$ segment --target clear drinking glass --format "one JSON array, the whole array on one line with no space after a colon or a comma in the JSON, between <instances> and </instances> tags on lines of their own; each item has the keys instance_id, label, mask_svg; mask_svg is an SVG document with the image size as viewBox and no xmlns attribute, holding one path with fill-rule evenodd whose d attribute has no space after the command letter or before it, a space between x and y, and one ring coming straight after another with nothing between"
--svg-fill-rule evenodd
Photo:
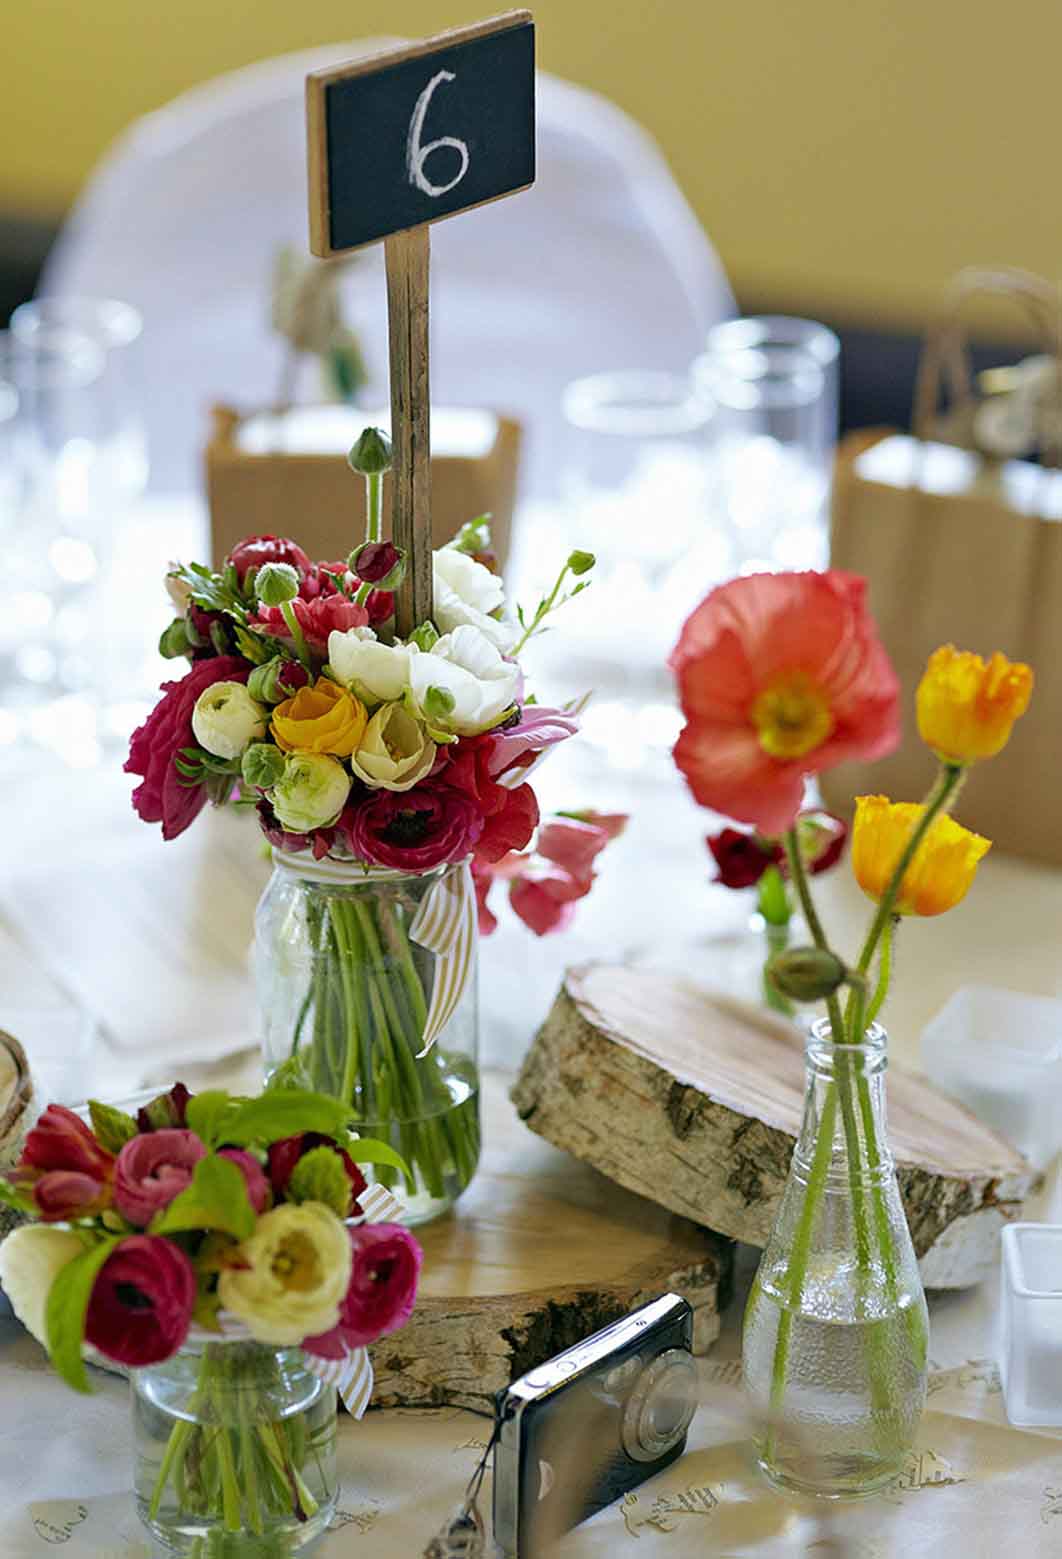
<instances>
[{"instance_id":1,"label":"clear drinking glass","mask_svg":"<svg viewBox=\"0 0 1062 1559\"><path fill-rule=\"evenodd\" d=\"M115 300L45 300L20 306L12 316L9 355L11 377L18 398L17 453L18 490L7 557L16 603L0 627L0 704L18 737L51 749L73 766L87 766L99 760L99 712L123 677L115 636L124 611L114 589L111 562L128 507L143 489L147 468L132 350L140 332L139 314Z\"/></svg>"},{"instance_id":2,"label":"clear drinking glass","mask_svg":"<svg viewBox=\"0 0 1062 1559\"><path fill-rule=\"evenodd\" d=\"M713 505L730 537L742 573L765 569L824 567L828 559L828 498L837 431L839 347L836 335L817 323L779 316L730 321L710 331L706 351L693 363L693 381L716 402L713 455Z\"/></svg>"}]
</instances>

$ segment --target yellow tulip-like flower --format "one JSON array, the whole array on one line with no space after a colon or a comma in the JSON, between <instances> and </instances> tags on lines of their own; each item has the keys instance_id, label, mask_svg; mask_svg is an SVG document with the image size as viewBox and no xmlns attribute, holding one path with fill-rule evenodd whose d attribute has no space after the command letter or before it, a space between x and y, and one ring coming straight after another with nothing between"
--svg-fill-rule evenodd
<instances>
[{"instance_id":1,"label":"yellow tulip-like flower","mask_svg":"<svg viewBox=\"0 0 1062 1559\"><path fill-rule=\"evenodd\" d=\"M401 703L384 703L371 718L360 743L351 760L351 767L355 776L371 788L383 788L398 792L409 790L430 773L436 760L437 748L427 735L423 725L412 717Z\"/></svg>"},{"instance_id":2,"label":"yellow tulip-like flower","mask_svg":"<svg viewBox=\"0 0 1062 1559\"><path fill-rule=\"evenodd\" d=\"M965 764L997 755L1008 742L1015 721L1026 711L1033 687L1033 671L1024 663L1013 663L997 651L986 664L978 654L958 651L950 644L933 651L916 694L918 726L923 741L945 762Z\"/></svg>"},{"instance_id":3,"label":"yellow tulip-like flower","mask_svg":"<svg viewBox=\"0 0 1062 1559\"><path fill-rule=\"evenodd\" d=\"M946 912L963 899L973 880L979 862L991 847L990 841L962 827L945 813L935 818L904 875L894 908L896 913L930 916ZM860 886L869 897L880 903L899 863L899 859L926 809L919 803L893 803L883 796L857 796L851 846L852 869Z\"/></svg>"},{"instance_id":4,"label":"yellow tulip-like flower","mask_svg":"<svg viewBox=\"0 0 1062 1559\"><path fill-rule=\"evenodd\" d=\"M329 679L321 677L313 688L305 687L276 707L272 719L272 732L279 747L288 752L325 754L348 758L359 745L367 723L367 711L361 701Z\"/></svg>"},{"instance_id":5,"label":"yellow tulip-like flower","mask_svg":"<svg viewBox=\"0 0 1062 1559\"><path fill-rule=\"evenodd\" d=\"M348 1289L352 1265L351 1243L344 1223L329 1207L312 1201L298 1205L283 1203L259 1217L254 1233L235 1252L239 1264L221 1272L218 1289L222 1307L244 1322L256 1340L280 1346L295 1345L331 1329L337 1322L340 1304Z\"/></svg>"}]
</instances>

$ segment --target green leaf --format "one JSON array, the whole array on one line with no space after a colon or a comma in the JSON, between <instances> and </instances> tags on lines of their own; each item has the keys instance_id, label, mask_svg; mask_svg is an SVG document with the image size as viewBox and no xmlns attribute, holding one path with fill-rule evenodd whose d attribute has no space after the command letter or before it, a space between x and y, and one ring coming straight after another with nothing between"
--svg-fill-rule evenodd
<instances>
[{"instance_id":1,"label":"green leaf","mask_svg":"<svg viewBox=\"0 0 1062 1559\"><path fill-rule=\"evenodd\" d=\"M289 1200L299 1203L309 1201L319 1202L329 1207L341 1218L347 1218L351 1212L352 1186L342 1160L330 1146L320 1146L309 1151L297 1163L288 1183L286 1195Z\"/></svg>"},{"instance_id":2,"label":"green leaf","mask_svg":"<svg viewBox=\"0 0 1062 1559\"><path fill-rule=\"evenodd\" d=\"M137 1135L138 1127L133 1117L121 1110L94 1100L89 1100L89 1111L93 1132L103 1148L113 1154L117 1154L126 1143Z\"/></svg>"},{"instance_id":3,"label":"green leaf","mask_svg":"<svg viewBox=\"0 0 1062 1559\"><path fill-rule=\"evenodd\" d=\"M345 1148L351 1158L358 1164L382 1164L391 1166L400 1171L407 1179L411 1178L409 1168L401 1155L388 1144L374 1138L352 1138L345 1143Z\"/></svg>"},{"instance_id":4,"label":"green leaf","mask_svg":"<svg viewBox=\"0 0 1062 1559\"><path fill-rule=\"evenodd\" d=\"M319 1093L282 1090L278 1089L242 1103L226 1123L225 1141L233 1146L247 1146L256 1142L267 1144L284 1137L314 1130L333 1137L348 1124L351 1113L349 1105Z\"/></svg>"},{"instance_id":5,"label":"green leaf","mask_svg":"<svg viewBox=\"0 0 1062 1559\"><path fill-rule=\"evenodd\" d=\"M105 1239L76 1257L59 1271L52 1283L46 1305L46 1333L51 1361L62 1379L77 1391L88 1394L91 1390L82 1356L87 1311L96 1277L109 1256L120 1242L118 1237Z\"/></svg>"},{"instance_id":6,"label":"green leaf","mask_svg":"<svg viewBox=\"0 0 1062 1559\"><path fill-rule=\"evenodd\" d=\"M241 1240L248 1238L255 1228L256 1216L250 1202L244 1177L236 1163L211 1153L196 1164L191 1183L150 1225L151 1234L166 1234L189 1230L220 1230Z\"/></svg>"},{"instance_id":7,"label":"green leaf","mask_svg":"<svg viewBox=\"0 0 1062 1559\"><path fill-rule=\"evenodd\" d=\"M38 1216L36 1205L28 1189L19 1187L13 1184L6 1178L0 1175L0 1203L31 1216Z\"/></svg>"},{"instance_id":8,"label":"green leaf","mask_svg":"<svg viewBox=\"0 0 1062 1559\"><path fill-rule=\"evenodd\" d=\"M221 1142L227 1141L220 1129L223 1117L235 1107L232 1097L226 1090L206 1090L190 1098L186 1107L186 1121L188 1128L194 1132L209 1149Z\"/></svg>"}]
</instances>

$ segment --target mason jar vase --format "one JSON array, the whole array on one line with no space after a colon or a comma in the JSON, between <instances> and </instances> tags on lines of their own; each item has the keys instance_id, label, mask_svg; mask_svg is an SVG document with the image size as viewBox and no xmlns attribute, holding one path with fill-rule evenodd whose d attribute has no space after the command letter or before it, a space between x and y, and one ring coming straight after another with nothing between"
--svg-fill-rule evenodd
<instances>
[{"instance_id":1,"label":"mason jar vase","mask_svg":"<svg viewBox=\"0 0 1062 1559\"><path fill-rule=\"evenodd\" d=\"M311 1088L345 1101L359 1133L384 1140L402 1156L409 1174L379 1164L368 1171L403 1201L405 1222L421 1224L447 1210L471 1181L480 1155L476 928L471 884L464 862L415 875L276 850L274 871L256 915L256 976L265 1067L272 1083ZM439 1030L425 1054L425 1036L433 1026Z\"/></svg>"}]
</instances>

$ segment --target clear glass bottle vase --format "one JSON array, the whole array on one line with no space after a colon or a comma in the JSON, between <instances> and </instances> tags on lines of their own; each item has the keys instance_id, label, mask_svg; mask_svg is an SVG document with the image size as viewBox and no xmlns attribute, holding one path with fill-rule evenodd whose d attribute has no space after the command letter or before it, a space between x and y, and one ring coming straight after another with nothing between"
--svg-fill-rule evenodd
<instances>
[{"instance_id":1,"label":"clear glass bottle vase","mask_svg":"<svg viewBox=\"0 0 1062 1559\"><path fill-rule=\"evenodd\" d=\"M143 1524L165 1548L191 1559L253 1559L292 1554L314 1542L327 1528L335 1512L338 1490L336 1455L337 1412L336 1389L311 1373L299 1348L280 1348L249 1342L191 1342L164 1363L132 1372L136 1504Z\"/></svg>"},{"instance_id":2,"label":"clear glass bottle vase","mask_svg":"<svg viewBox=\"0 0 1062 1559\"><path fill-rule=\"evenodd\" d=\"M755 1446L761 1470L773 1484L836 1499L878 1492L898 1478L916 1434L926 1396L929 1315L888 1145L885 1114L886 1033L872 1025L861 1045L835 1045L827 1019L813 1024L806 1046L807 1081L803 1121L778 1214L752 1286L745 1315L743 1342L744 1381L753 1414Z\"/></svg>"},{"instance_id":3,"label":"clear glass bottle vase","mask_svg":"<svg viewBox=\"0 0 1062 1559\"><path fill-rule=\"evenodd\" d=\"M349 1102L352 1120L363 1134L390 1142L410 1168L408 1180L385 1165L368 1172L396 1191L411 1225L424 1222L448 1209L473 1178L480 1150L475 922L463 863L413 875L277 851L274 872L256 911L255 953L260 1029L267 1073L273 1082L312 1088ZM437 988L448 1015L427 1055L420 1055ZM440 925L469 916L450 951L432 951L420 937L440 947Z\"/></svg>"}]
</instances>

